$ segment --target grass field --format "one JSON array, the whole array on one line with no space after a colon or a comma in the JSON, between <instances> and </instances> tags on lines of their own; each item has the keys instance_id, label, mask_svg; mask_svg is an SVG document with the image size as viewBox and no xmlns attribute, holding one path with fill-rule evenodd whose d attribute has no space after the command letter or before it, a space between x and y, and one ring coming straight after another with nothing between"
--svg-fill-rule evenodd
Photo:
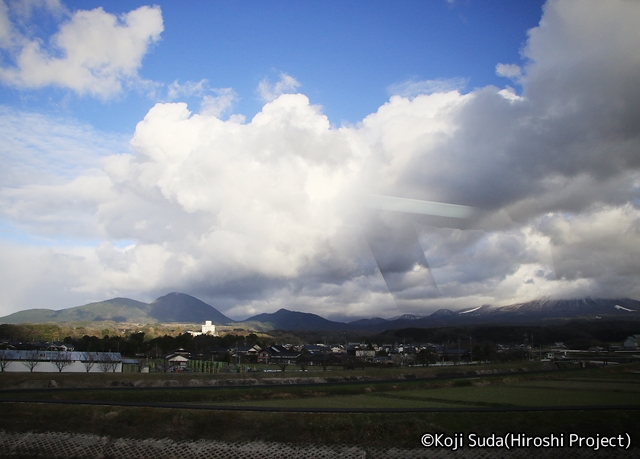
<instances>
[{"instance_id":1,"label":"grass field","mask_svg":"<svg viewBox=\"0 0 640 459\"><path fill-rule=\"evenodd\" d=\"M372 444L416 447L423 432L525 432L529 434L547 434L551 432L577 432L583 434L616 434L620 432L640 432L640 411L623 409L630 405L640 405L640 365L620 365L615 367L539 373L523 372L467 378L433 379L406 379L394 381L363 381L355 384L262 386L232 388L218 387L144 389L36 390L25 392L2 392L2 399L81 400L105 402L103 406L26 403L0 403L0 429L15 431L60 431L141 438L210 439L229 441L252 440L298 442ZM488 408L574 406L576 410L547 412L493 412L385 413L275 413L108 406L109 402L185 403L194 405L309 409L318 408ZM602 411L590 411L581 407L616 406L621 408Z\"/></svg>"}]
</instances>

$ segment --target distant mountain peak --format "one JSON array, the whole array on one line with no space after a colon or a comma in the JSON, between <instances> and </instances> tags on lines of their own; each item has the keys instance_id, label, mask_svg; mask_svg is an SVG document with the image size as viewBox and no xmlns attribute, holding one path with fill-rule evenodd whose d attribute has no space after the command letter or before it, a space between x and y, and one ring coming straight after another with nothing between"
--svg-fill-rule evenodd
<instances>
[{"instance_id":1,"label":"distant mountain peak","mask_svg":"<svg viewBox=\"0 0 640 459\"><path fill-rule=\"evenodd\" d=\"M178 292L171 292L154 300L150 304L150 310L149 314L161 322L203 323L207 320L211 320L214 324L228 324L233 322L232 320L221 313L212 306L190 295Z\"/></svg>"},{"instance_id":2,"label":"distant mountain peak","mask_svg":"<svg viewBox=\"0 0 640 459\"><path fill-rule=\"evenodd\" d=\"M389 320L405 320L411 321L420 319L423 317L413 314L408 313L397 316L396 316Z\"/></svg>"},{"instance_id":3,"label":"distant mountain peak","mask_svg":"<svg viewBox=\"0 0 640 459\"><path fill-rule=\"evenodd\" d=\"M428 317L433 318L450 317L456 315L456 312L452 311L448 309L438 309Z\"/></svg>"},{"instance_id":4,"label":"distant mountain peak","mask_svg":"<svg viewBox=\"0 0 640 459\"><path fill-rule=\"evenodd\" d=\"M271 329L288 330L338 330L347 329L348 325L344 323L331 321L315 314L288 310L283 308L273 313L263 313L248 318L242 321L244 323L257 323L268 324Z\"/></svg>"}]
</instances>

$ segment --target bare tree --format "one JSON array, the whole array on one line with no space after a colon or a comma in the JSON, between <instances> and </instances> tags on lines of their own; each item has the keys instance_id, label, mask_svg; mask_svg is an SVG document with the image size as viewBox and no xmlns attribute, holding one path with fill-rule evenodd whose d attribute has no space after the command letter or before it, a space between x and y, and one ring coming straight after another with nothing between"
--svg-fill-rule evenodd
<instances>
[{"instance_id":1,"label":"bare tree","mask_svg":"<svg viewBox=\"0 0 640 459\"><path fill-rule=\"evenodd\" d=\"M71 353L67 351L59 351L53 356L52 361L60 373L65 368L71 365L73 362L71 358Z\"/></svg>"},{"instance_id":2,"label":"bare tree","mask_svg":"<svg viewBox=\"0 0 640 459\"><path fill-rule=\"evenodd\" d=\"M173 366L171 362L167 359L158 359L160 360L156 360L156 370L160 372L169 372Z\"/></svg>"},{"instance_id":3,"label":"bare tree","mask_svg":"<svg viewBox=\"0 0 640 459\"><path fill-rule=\"evenodd\" d=\"M323 371L327 371L328 366L331 365L335 364L335 359L333 355L329 352L323 352L323 355L320 361L320 365L322 366L323 370Z\"/></svg>"},{"instance_id":4,"label":"bare tree","mask_svg":"<svg viewBox=\"0 0 640 459\"><path fill-rule=\"evenodd\" d=\"M4 372L5 370L12 361L11 359L10 361L10 354L11 353L6 350L0 350L0 372Z\"/></svg>"},{"instance_id":5,"label":"bare tree","mask_svg":"<svg viewBox=\"0 0 640 459\"><path fill-rule=\"evenodd\" d=\"M277 363L277 364L280 368L282 372L285 372L286 367L289 365L289 361L288 360L284 360Z\"/></svg>"},{"instance_id":6,"label":"bare tree","mask_svg":"<svg viewBox=\"0 0 640 459\"><path fill-rule=\"evenodd\" d=\"M348 356L349 357L344 357L341 361L342 367L346 370L354 370L356 367L356 360L354 357Z\"/></svg>"},{"instance_id":7,"label":"bare tree","mask_svg":"<svg viewBox=\"0 0 640 459\"><path fill-rule=\"evenodd\" d=\"M105 352L100 354L97 360L98 368L99 366L100 371L105 372L105 373L110 371L115 372L117 368L118 363L118 359L116 358L114 354Z\"/></svg>"},{"instance_id":8,"label":"bare tree","mask_svg":"<svg viewBox=\"0 0 640 459\"><path fill-rule=\"evenodd\" d=\"M31 372L33 372L36 366L40 363L39 358L39 352L36 350L31 350L26 353L26 360L21 363L26 366L29 370Z\"/></svg>"},{"instance_id":9,"label":"bare tree","mask_svg":"<svg viewBox=\"0 0 640 459\"><path fill-rule=\"evenodd\" d=\"M306 371L307 368L310 363L310 357L307 351L303 349L303 351L298 358L297 357L296 364L300 367L302 371Z\"/></svg>"},{"instance_id":10,"label":"bare tree","mask_svg":"<svg viewBox=\"0 0 640 459\"><path fill-rule=\"evenodd\" d=\"M83 364L87 373L91 371L91 370L95 365L97 360L96 355L95 353L87 352L86 351L83 355L82 365Z\"/></svg>"}]
</instances>

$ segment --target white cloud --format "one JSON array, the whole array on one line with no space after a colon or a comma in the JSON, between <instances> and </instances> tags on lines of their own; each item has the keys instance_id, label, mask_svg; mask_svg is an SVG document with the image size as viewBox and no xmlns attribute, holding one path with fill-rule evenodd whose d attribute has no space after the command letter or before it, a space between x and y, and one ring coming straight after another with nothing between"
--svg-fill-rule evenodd
<instances>
[{"instance_id":1,"label":"white cloud","mask_svg":"<svg viewBox=\"0 0 640 459\"><path fill-rule=\"evenodd\" d=\"M59 0L9 0L9 4L18 21L27 21L31 19L34 11L43 10L50 14L54 15L56 17L60 17L66 13L66 8L61 4Z\"/></svg>"},{"instance_id":2,"label":"white cloud","mask_svg":"<svg viewBox=\"0 0 640 459\"><path fill-rule=\"evenodd\" d=\"M169 85L167 94L169 100L175 100L185 96L201 96L208 91L208 80L203 79L198 82L187 81L181 85L177 80Z\"/></svg>"},{"instance_id":3,"label":"white cloud","mask_svg":"<svg viewBox=\"0 0 640 459\"><path fill-rule=\"evenodd\" d=\"M101 9L75 11L67 21L60 24L59 31L45 44L42 40L24 35L15 28L9 30L10 44L6 33L0 37L0 42L11 57L14 63L0 67L0 79L4 84L27 89L55 86L69 89L81 95L87 94L103 99L109 98L119 93L124 85L145 85L137 73L143 59L151 44L158 41L163 30L163 23L160 8L144 6L118 17ZM6 25L9 15L0 11L0 19Z\"/></svg>"},{"instance_id":4,"label":"white cloud","mask_svg":"<svg viewBox=\"0 0 640 459\"><path fill-rule=\"evenodd\" d=\"M119 152L129 151L128 140L125 136L101 133L87 125L66 119L56 119L39 114L15 111L0 105L0 161L3 166L0 170L0 188L18 188L31 185L50 185L61 184L89 171L93 174L100 170L99 158Z\"/></svg>"},{"instance_id":5,"label":"white cloud","mask_svg":"<svg viewBox=\"0 0 640 459\"><path fill-rule=\"evenodd\" d=\"M388 93L393 96L394 95L411 98L420 95L428 95L434 93L438 93L454 91L461 91L467 85L468 81L463 78L452 78L448 79L424 80L422 81L410 80L400 83L392 85L388 88Z\"/></svg>"},{"instance_id":6,"label":"white cloud","mask_svg":"<svg viewBox=\"0 0 640 459\"><path fill-rule=\"evenodd\" d=\"M496 65L496 75L501 76L516 80L522 75L522 70L520 66L513 64L503 64L501 63Z\"/></svg>"},{"instance_id":7,"label":"white cloud","mask_svg":"<svg viewBox=\"0 0 640 459\"><path fill-rule=\"evenodd\" d=\"M194 82L188 81L180 85L176 80L169 86L167 93L169 100L174 100L184 97L196 96L201 98L201 108L200 113L214 116L219 118L232 107L238 98L237 93L231 88L209 88L208 80L203 79L198 82Z\"/></svg>"},{"instance_id":8,"label":"white cloud","mask_svg":"<svg viewBox=\"0 0 640 459\"><path fill-rule=\"evenodd\" d=\"M301 85L296 79L285 73L280 73L280 79L274 84L270 83L266 77L258 85L257 91L261 99L265 102L271 102L281 95L293 92Z\"/></svg>"},{"instance_id":9,"label":"white cloud","mask_svg":"<svg viewBox=\"0 0 640 459\"><path fill-rule=\"evenodd\" d=\"M216 95L205 95L202 100L201 107L201 114L208 114L219 118L232 107L237 98L236 92L231 88L221 88L211 91ZM244 116L237 119L244 123Z\"/></svg>"},{"instance_id":10,"label":"white cloud","mask_svg":"<svg viewBox=\"0 0 640 459\"><path fill-rule=\"evenodd\" d=\"M28 138L26 125L15 121L0 133L6 145L18 145L28 159L24 171L9 147L4 153L19 176L1 175L5 187L0 194L5 221L35 235L77 234L68 229L75 221L83 237L100 240L76 249L54 246L0 251L0 269L7 273L14 262L21 273L29 259L36 279L57 268L47 287L69 292L67 298L101 299L116 294L148 299L171 290L188 291L237 316L284 307L337 316L395 315L399 312L426 312L434 308L505 304L546 296L639 296L637 260L640 236L637 200L640 187L640 92L636 86L640 68L640 35L632 25L640 21L638 3L553 1L546 5L540 26L530 31L521 78L522 96L507 88L485 87L464 94L447 86L431 91L428 85L408 86L356 126L331 127L327 117L302 94L290 94L300 83L285 75L273 86L265 81L260 90L267 103L249 122L219 118L236 96L228 91L201 93L195 83L189 93L205 98L200 113L192 114L184 103L156 104L138 125L129 152L114 148L113 154L94 155L86 165L72 166L74 155L64 156L65 136L92 139L67 127L46 126ZM362 208L360 195L374 194L473 206L481 210L477 218L461 222L377 212ZM33 283L3 281L2 288L13 302L1 308L31 307ZM367 242L392 237L392 250L376 254L394 281L392 299ZM414 229L443 298L424 298L427 269L410 250L416 245ZM46 152L70 165L62 179L40 172L53 164ZM127 249L118 249L116 241L133 241ZM49 130L63 134L45 143Z\"/></svg>"},{"instance_id":11,"label":"white cloud","mask_svg":"<svg viewBox=\"0 0 640 459\"><path fill-rule=\"evenodd\" d=\"M11 45L11 24L8 15L8 8L4 2L0 2L0 48L5 48Z\"/></svg>"}]
</instances>

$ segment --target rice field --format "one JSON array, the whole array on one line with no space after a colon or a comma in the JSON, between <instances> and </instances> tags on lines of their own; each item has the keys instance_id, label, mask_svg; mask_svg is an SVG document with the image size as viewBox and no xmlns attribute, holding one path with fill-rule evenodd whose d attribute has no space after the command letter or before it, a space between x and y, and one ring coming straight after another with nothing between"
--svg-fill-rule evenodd
<instances>
[{"instance_id":1,"label":"rice field","mask_svg":"<svg viewBox=\"0 0 640 459\"><path fill-rule=\"evenodd\" d=\"M583 379L546 378L508 381L485 378L474 380L455 380L443 387L437 384L412 390L411 385L395 385L390 389L387 384L380 388L374 384L361 388L362 393L333 395L328 391L317 391L298 394L282 390L276 394L271 394L262 398L252 397L248 400L240 400L224 403L225 405L291 408L461 408L500 407L554 407L577 406L619 406L640 405L640 374L635 374L623 381L606 377Z\"/></svg>"},{"instance_id":2,"label":"rice field","mask_svg":"<svg viewBox=\"0 0 640 459\"><path fill-rule=\"evenodd\" d=\"M342 384L294 385L237 387L194 387L86 389L55 390L45 389L0 393L0 429L9 432L61 432L135 438L203 439L231 442L253 440L308 444L362 444L366 445L416 447L423 432L520 432L546 434L550 432L573 432L599 434L640 431L640 365L621 365L614 368L546 372L443 379L432 378L398 381L373 381ZM312 412L316 408L389 410L410 408L445 409L452 408L459 411L415 412L328 413ZM478 409L509 408L514 407L568 407L561 411L535 411L477 412ZM272 408L293 412L223 411L215 407ZM77 401L81 405L43 404L36 401ZM118 402L149 404L145 406L116 406ZM32 402L19 402L27 398Z\"/></svg>"}]
</instances>

